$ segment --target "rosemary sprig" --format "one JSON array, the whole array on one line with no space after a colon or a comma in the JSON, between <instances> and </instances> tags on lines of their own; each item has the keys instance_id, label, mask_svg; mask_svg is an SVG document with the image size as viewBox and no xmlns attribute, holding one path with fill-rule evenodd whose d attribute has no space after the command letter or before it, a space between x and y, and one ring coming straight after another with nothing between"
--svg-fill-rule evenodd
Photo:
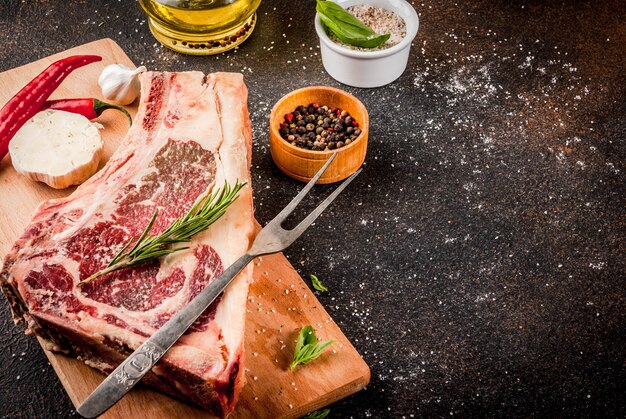
<instances>
[{"instance_id":1,"label":"rosemary sprig","mask_svg":"<svg viewBox=\"0 0 626 419\"><path fill-rule=\"evenodd\" d=\"M318 410L310 413L305 416L304 415L304 419L325 419L328 415L330 413L330 409L325 409L321 410Z\"/></svg>"},{"instance_id":2,"label":"rosemary sprig","mask_svg":"<svg viewBox=\"0 0 626 419\"><path fill-rule=\"evenodd\" d=\"M310 276L313 288L316 290L323 292L327 292L328 288L320 281L316 275L312 274Z\"/></svg>"},{"instance_id":3,"label":"rosemary sprig","mask_svg":"<svg viewBox=\"0 0 626 419\"><path fill-rule=\"evenodd\" d=\"M299 334L296 346L293 360L289 368L293 371L297 365L306 364L318 358L328 346L335 342L331 340L327 341L319 341L315 334L314 329L310 325L302 328Z\"/></svg>"},{"instance_id":4,"label":"rosemary sprig","mask_svg":"<svg viewBox=\"0 0 626 419\"><path fill-rule=\"evenodd\" d=\"M158 215L157 208L150 221L130 251L126 251L133 242L134 237L125 245L103 270L99 271L77 284L81 286L86 284L106 274L122 269L142 264L165 255L187 249L189 247L171 247L172 244L191 241L193 236L205 230L225 213L226 209L238 198L238 192L246 185L237 181L232 188L226 181L221 189L198 200L184 216L176 220L162 233L157 236L151 236L149 233Z\"/></svg>"}]
</instances>

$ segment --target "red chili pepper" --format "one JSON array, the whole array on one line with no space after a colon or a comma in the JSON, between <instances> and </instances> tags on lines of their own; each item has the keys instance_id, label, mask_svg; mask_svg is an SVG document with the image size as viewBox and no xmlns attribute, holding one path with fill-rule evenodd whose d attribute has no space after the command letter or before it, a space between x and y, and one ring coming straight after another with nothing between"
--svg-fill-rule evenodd
<instances>
[{"instance_id":1,"label":"red chili pepper","mask_svg":"<svg viewBox=\"0 0 626 419\"><path fill-rule=\"evenodd\" d=\"M124 113L132 126L132 119L129 113L123 107L101 101L94 98L81 98L77 99L66 99L45 101L40 110L51 109L65 111L82 115L91 120L96 118L102 114L107 109L115 109Z\"/></svg>"},{"instance_id":2,"label":"red chili pepper","mask_svg":"<svg viewBox=\"0 0 626 419\"><path fill-rule=\"evenodd\" d=\"M7 154L9 142L22 125L38 112L41 106L52 93L69 74L76 69L85 65L102 60L102 57L93 55L79 55L68 57L53 63L17 93L0 111L0 161Z\"/></svg>"}]
</instances>

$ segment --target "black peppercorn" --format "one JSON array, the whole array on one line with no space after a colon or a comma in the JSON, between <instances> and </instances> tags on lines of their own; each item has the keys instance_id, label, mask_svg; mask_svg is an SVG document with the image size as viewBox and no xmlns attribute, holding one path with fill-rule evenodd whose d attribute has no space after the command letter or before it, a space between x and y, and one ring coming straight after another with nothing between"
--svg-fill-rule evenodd
<instances>
[{"instance_id":1,"label":"black peppercorn","mask_svg":"<svg viewBox=\"0 0 626 419\"><path fill-rule=\"evenodd\" d=\"M287 113L278 131L282 138L298 147L314 150L331 150L343 147L352 143L361 132L357 123L348 112L337 108L330 108L325 105L321 106L312 102L309 106L300 105L291 113Z\"/></svg>"}]
</instances>

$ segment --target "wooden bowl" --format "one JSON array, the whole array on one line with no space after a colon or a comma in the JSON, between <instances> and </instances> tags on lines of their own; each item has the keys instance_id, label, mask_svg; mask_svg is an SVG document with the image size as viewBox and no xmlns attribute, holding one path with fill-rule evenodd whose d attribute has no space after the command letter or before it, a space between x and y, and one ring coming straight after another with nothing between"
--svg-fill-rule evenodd
<instances>
[{"instance_id":1,"label":"wooden bowl","mask_svg":"<svg viewBox=\"0 0 626 419\"><path fill-rule=\"evenodd\" d=\"M270 118L270 149L273 160L280 170L290 177L300 181L307 182L315 175L333 153L337 153L337 157L317 182L323 184L337 182L348 177L360 167L364 161L367 148L369 125L369 118L366 108L357 98L346 92L336 88L321 86L312 86L293 91L280 99L273 107ZM280 123L284 121L284 115L295 110L300 105L307 106L312 103L316 103L345 110L358 122L361 133L351 144L335 150L323 151L314 151L297 147L282 138L279 132Z\"/></svg>"}]
</instances>

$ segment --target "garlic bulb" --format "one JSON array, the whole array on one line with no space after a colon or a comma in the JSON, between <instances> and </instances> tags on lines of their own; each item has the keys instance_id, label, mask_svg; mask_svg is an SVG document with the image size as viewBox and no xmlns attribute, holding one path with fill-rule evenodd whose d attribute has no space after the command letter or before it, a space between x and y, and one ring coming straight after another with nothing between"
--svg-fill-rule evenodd
<instances>
[{"instance_id":1,"label":"garlic bulb","mask_svg":"<svg viewBox=\"0 0 626 419\"><path fill-rule=\"evenodd\" d=\"M97 171L99 162L103 152L103 143L99 131L103 125L91 122L85 117L78 114L56 110L45 110L38 113L19 130L8 145L13 165L16 171L29 177L34 180L41 181L56 189L61 189L82 183Z\"/></svg>"},{"instance_id":2,"label":"garlic bulb","mask_svg":"<svg viewBox=\"0 0 626 419\"><path fill-rule=\"evenodd\" d=\"M106 67L102 72L98 80L99 85L105 98L121 105L129 105L140 95L140 82L138 78L139 74L146 71L146 67L142 66L133 70L122 64L113 64Z\"/></svg>"}]
</instances>

